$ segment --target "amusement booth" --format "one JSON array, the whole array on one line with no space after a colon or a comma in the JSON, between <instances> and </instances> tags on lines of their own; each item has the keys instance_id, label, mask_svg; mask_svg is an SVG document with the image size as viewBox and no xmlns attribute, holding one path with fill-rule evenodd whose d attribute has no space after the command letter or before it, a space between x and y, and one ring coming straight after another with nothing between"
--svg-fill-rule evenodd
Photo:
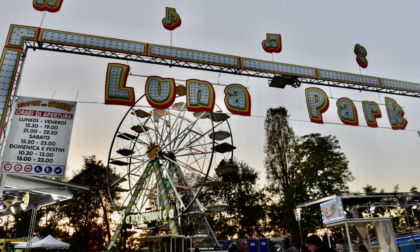
<instances>
[{"instance_id":1,"label":"amusement booth","mask_svg":"<svg viewBox=\"0 0 420 252\"><path fill-rule=\"evenodd\" d=\"M329 247L334 248L338 251L355 252L363 251L363 245L368 251L383 252L396 252L401 251L396 239L391 220L391 217L372 217L372 213L376 207L392 207L411 208L419 204L418 197L418 193L396 193L364 194L355 193L357 194L346 194L332 195L306 202L298 204L296 211L297 219L300 223L300 212L305 209L317 207L321 208L321 215L326 231L323 237L324 242L328 241ZM370 211L370 218L359 217L358 212L358 208L368 208ZM351 210L353 219L346 217L345 210ZM400 204L403 200L404 205Z\"/></svg>"}]
</instances>

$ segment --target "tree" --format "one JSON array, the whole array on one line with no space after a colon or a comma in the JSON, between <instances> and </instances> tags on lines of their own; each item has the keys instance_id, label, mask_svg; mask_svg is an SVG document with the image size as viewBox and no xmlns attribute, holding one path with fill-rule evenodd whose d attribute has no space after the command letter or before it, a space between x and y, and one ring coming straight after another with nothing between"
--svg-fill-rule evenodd
<instances>
[{"instance_id":1,"label":"tree","mask_svg":"<svg viewBox=\"0 0 420 252\"><path fill-rule=\"evenodd\" d=\"M265 123L266 135L266 144L265 148L266 158L265 162L268 184L266 188L273 201L269 207L268 215L272 229L276 230L276 234L283 234L290 231L295 239L295 243L300 244L300 232L294 216L294 210L298 203L307 201L333 194L348 191L347 183L355 180L348 168L348 162L344 154L340 150L339 141L333 136L322 136L318 134L311 134L300 137L296 137L287 120L289 116L286 108L280 107L276 109L268 109ZM318 209L302 211L302 227L315 229L322 226L320 213Z\"/></svg>"},{"instance_id":2,"label":"tree","mask_svg":"<svg viewBox=\"0 0 420 252\"><path fill-rule=\"evenodd\" d=\"M225 202L229 205L226 211L220 213L216 213L208 217L209 223L218 239L227 239L235 236L242 238L262 237L264 230L264 221L266 217L264 206L263 204L265 196L264 191L257 186L257 181L259 180L258 173L244 161L234 160L238 167L238 171L234 174L221 177L222 181L228 184L221 193L215 188L211 191L208 190L199 198L202 203L218 200Z\"/></svg>"},{"instance_id":3,"label":"tree","mask_svg":"<svg viewBox=\"0 0 420 252\"><path fill-rule=\"evenodd\" d=\"M289 126L288 119L289 117L288 112L284 107L277 108L268 110L265 122L266 141L264 151L266 153L265 166L267 173L267 181L269 185L269 189L268 190L272 196L281 198L281 192L287 188L289 184L293 183L295 172L294 157L293 148L296 143L295 135L293 129Z\"/></svg>"},{"instance_id":4,"label":"tree","mask_svg":"<svg viewBox=\"0 0 420 252\"><path fill-rule=\"evenodd\" d=\"M74 232L69 241L72 246L87 249L97 249L104 248L111 238L111 228L112 220L111 216L114 212L111 205L107 187L107 168L103 165L102 161L98 161L95 156L84 157L84 168L76 174L69 182L89 186L90 190L83 193L74 195L73 199L69 201L64 210L66 215L69 220L69 226Z\"/></svg>"},{"instance_id":5,"label":"tree","mask_svg":"<svg viewBox=\"0 0 420 252\"><path fill-rule=\"evenodd\" d=\"M365 193L367 194L371 194L376 192L377 188L372 186L368 184L367 183L366 187L364 187L362 188Z\"/></svg>"}]
</instances>

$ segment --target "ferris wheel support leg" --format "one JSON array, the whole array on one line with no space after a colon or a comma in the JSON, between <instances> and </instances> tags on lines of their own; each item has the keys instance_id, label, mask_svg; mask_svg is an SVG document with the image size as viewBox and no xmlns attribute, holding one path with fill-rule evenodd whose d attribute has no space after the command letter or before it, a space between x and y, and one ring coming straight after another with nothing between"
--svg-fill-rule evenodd
<instances>
[{"instance_id":1,"label":"ferris wheel support leg","mask_svg":"<svg viewBox=\"0 0 420 252\"><path fill-rule=\"evenodd\" d=\"M211 242L212 246L216 247L220 246L217 239L205 216L204 216L199 220L199 224L202 229L204 229L205 233L208 235ZM178 165L174 165L175 167L175 172L183 185L189 188L191 188L186 178ZM204 212L204 208L197 198L194 203L191 206L191 207L193 211ZM192 190L187 190L187 196L189 201L191 201L195 196Z\"/></svg>"},{"instance_id":2,"label":"ferris wheel support leg","mask_svg":"<svg viewBox=\"0 0 420 252\"><path fill-rule=\"evenodd\" d=\"M136 190L133 192L132 197L127 207L124 211L126 215L131 212L131 210L135 203L141 191L144 190L144 185L146 181L149 176L151 169L152 169L153 161L152 161L147 164L145 171L136 184ZM107 250L111 250L113 246L116 242L123 228L123 225L125 221L126 220L122 218L121 223L118 224L117 228L108 245Z\"/></svg>"},{"instance_id":3,"label":"ferris wheel support leg","mask_svg":"<svg viewBox=\"0 0 420 252\"><path fill-rule=\"evenodd\" d=\"M150 162L154 162L153 166L153 170L155 174L159 190L159 195L160 193L163 209L169 212L170 208L169 193L168 195L167 189L164 183L163 184L163 179L162 170L160 166L159 160L157 158L153 160ZM176 224L175 219L170 219L168 214L167 220L171 234L176 235L180 234L178 227Z\"/></svg>"}]
</instances>

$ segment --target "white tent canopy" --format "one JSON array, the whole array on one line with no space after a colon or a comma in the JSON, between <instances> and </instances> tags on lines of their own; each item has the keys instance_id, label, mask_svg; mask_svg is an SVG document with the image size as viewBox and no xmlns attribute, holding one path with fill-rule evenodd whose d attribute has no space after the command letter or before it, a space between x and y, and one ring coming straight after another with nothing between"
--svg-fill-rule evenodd
<instances>
[{"instance_id":1,"label":"white tent canopy","mask_svg":"<svg viewBox=\"0 0 420 252\"><path fill-rule=\"evenodd\" d=\"M66 249L70 247L70 244L59 241L50 235L47 236L47 237L43 239L36 242L34 242L31 244L31 248L38 248L57 249ZM24 245L22 244L15 246L15 248L26 248L26 242Z\"/></svg>"},{"instance_id":2,"label":"white tent canopy","mask_svg":"<svg viewBox=\"0 0 420 252\"><path fill-rule=\"evenodd\" d=\"M27 244L27 242L20 242L14 247L17 248L26 248ZM33 237L31 241L33 242L31 243L33 243L37 242L41 240L41 238L37 236Z\"/></svg>"}]
</instances>

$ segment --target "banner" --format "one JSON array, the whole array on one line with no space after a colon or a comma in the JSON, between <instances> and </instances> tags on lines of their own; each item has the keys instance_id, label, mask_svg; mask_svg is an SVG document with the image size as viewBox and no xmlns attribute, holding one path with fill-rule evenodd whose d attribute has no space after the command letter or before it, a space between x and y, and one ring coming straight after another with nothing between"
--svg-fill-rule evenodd
<instances>
[{"instance_id":1,"label":"banner","mask_svg":"<svg viewBox=\"0 0 420 252\"><path fill-rule=\"evenodd\" d=\"M75 112L77 103L73 102L27 97L19 97L7 139L6 145L1 166L1 172L28 175L55 177L65 177L65 173L70 142Z\"/></svg>"}]
</instances>

